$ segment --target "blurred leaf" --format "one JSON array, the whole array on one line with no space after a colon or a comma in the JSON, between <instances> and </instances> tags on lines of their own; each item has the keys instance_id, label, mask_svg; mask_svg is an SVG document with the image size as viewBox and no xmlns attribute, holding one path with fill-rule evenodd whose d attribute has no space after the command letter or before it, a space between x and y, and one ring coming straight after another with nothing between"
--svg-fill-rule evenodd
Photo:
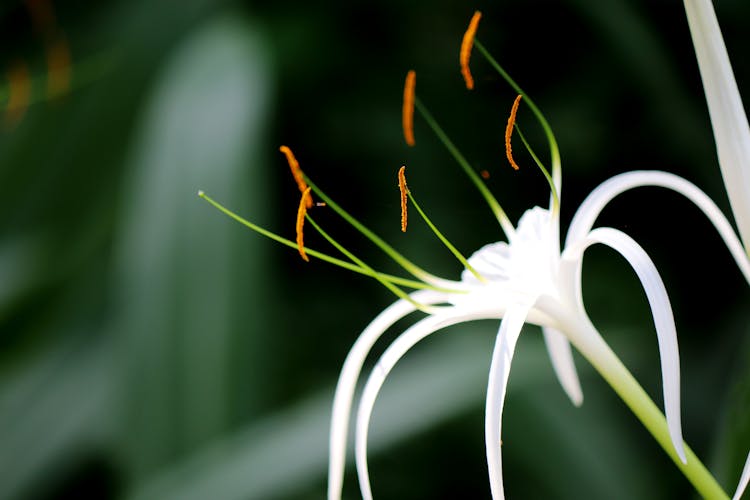
<instances>
[{"instance_id":1,"label":"blurred leaf","mask_svg":"<svg viewBox=\"0 0 750 500\"><path fill-rule=\"evenodd\" d=\"M227 429L231 420L233 380L243 384L246 399L253 400L253 386L235 375L232 364L237 347L248 344L237 339L265 333L264 270L263 257L267 243L248 235L197 197L200 188L239 210L258 210L267 203L257 144L262 144L270 91L267 57L260 39L241 18L228 16L211 20L178 48L158 81L140 127L132 162L132 178L124 199L124 228L119 243L117 297L120 307L122 351L127 382L125 431L122 442L130 472L137 477L153 472L154 468ZM259 371L263 367L263 352L241 352L244 363Z\"/></svg>"},{"instance_id":2,"label":"blurred leaf","mask_svg":"<svg viewBox=\"0 0 750 500\"><path fill-rule=\"evenodd\" d=\"M0 391L0 467L3 472L3 479L0 483L0 499L27 498L30 491L36 491L45 486L40 477L52 478L74 464L84 455L97 447L103 447L111 440L115 391L114 358L110 343L102 341L88 343L63 341L36 357L33 362L6 373Z\"/></svg>"}]
</instances>

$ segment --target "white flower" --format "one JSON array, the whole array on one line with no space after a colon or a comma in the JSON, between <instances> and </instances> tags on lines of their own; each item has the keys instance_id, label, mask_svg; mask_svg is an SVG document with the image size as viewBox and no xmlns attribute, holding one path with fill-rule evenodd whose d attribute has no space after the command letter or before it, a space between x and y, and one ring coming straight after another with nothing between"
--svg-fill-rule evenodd
<instances>
[{"instance_id":1,"label":"white flower","mask_svg":"<svg viewBox=\"0 0 750 500\"><path fill-rule=\"evenodd\" d=\"M524 99L546 133L550 146L551 176L530 150L549 183L551 192L549 209L534 207L524 213L515 227L481 180L414 95L415 75L410 71L405 91L405 137L413 145L412 117L414 104L487 201L509 241L486 244L466 261L423 215L434 231L466 267L459 280L440 279L415 266L332 201L305 176L288 148L282 146L303 195L298 214L296 244L244 220L201 193L207 201L252 229L286 245L298 248L303 257L309 255L375 278L400 297L369 324L354 343L342 367L335 394L331 422L328 500L341 499L349 424L356 386L371 348L393 324L418 310L427 313L391 342L373 368L365 384L356 415L355 459L363 499L372 499L367 462L367 439L370 417L379 391L393 366L419 341L447 326L479 319L501 320L489 369L485 417L486 452L493 499L504 499L501 446L502 412L516 342L525 323L541 326L553 368L565 392L576 406L584 400L572 356L571 344L595 367L659 442L703 497L720 498L726 495L683 441L681 428L679 355L675 324L666 289L650 257L632 238L617 229L593 226L600 212L613 198L626 191L643 186L667 188L686 196L711 220L749 284L750 260L731 224L706 194L689 182L670 173L638 171L617 175L597 187L577 209L561 249L559 196L561 185L560 159L556 142L545 119L530 99ZM593 326L584 307L581 285L582 258L587 248L595 244L606 245L622 255L634 270L647 296L658 339L666 419ZM750 135L728 62L710 4L704 0L685 0L702 69L723 172L742 237L750 242L750 182L746 167L750 152ZM304 198L312 192L419 280L414 281L378 273L336 242L305 211L313 204ZM480 15L476 12L461 48L462 74L468 75L469 52L473 43L511 86L523 93L478 41L473 40ZM349 259L345 262L304 246L301 227L305 220ZM735 496L739 499L750 475L750 458ZM519 99L515 101L506 133L508 141ZM405 181L401 176L402 202L406 199ZM401 286L419 289L409 294L402 292ZM505 144L512 164L510 144ZM416 208L423 213L409 193Z\"/></svg>"},{"instance_id":2,"label":"white flower","mask_svg":"<svg viewBox=\"0 0 750 500\"><path fill-rule=\"evenodd\" d=\"M669 437L680 461L687 461L681 433L680 412L679 359L674 321L665 288L654 265L642 248L626 234L611 228L591 228L601 209L618 194L638 186L661 186L677 191L693 201L713 222L746 277L750 282L750 263L729 223L712 201L699 189L687 181L666 172L630 172L610 179L591 193L574 217L563 252L558 251L559 210L553 205L549 211L535 206L524 214L508 241L486 245L469 259L469 263L485 281L481 281L471 272L465 269L460 281L444 284L457 292L417 291L410 297L421 304L451 304L438 307L399 336L386 350L373 369L363 391L357 415L356 432L356 460L362 494L365 499L372 499L366 457L368 424L377 394L389 372L403 355L420 340L446 326L477 319L502 318L491 363L486 402L486 446L493 498L503 498L500 439L502 409L516 341L525 322L542 326L553 366L563 387L575 405L582 404L582 395L568 340L590 361L629 404L646 395L633 393L633 380L588 319L582 300L580 275L583 253L588 246L599 243L609 246L626 258L640 279L650 303L659 343ZM349 418L356 383L368 352L381 335L394 323L415 310L415 306L402 299L387 308L368 326L355 343L345 361L336 390L331 427L329 485L329 500L340 498Z\"/></svg>"}]
</instances>

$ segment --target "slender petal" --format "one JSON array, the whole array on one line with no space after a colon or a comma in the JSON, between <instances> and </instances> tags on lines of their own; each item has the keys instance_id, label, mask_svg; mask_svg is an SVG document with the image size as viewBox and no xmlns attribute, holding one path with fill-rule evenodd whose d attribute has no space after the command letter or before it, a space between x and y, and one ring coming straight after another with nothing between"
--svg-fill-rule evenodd
<instances>
[{"instance_id":1,"label":"slender petal","mask_svg":"<svg viewBox=\"0 0 750 500\"><path fill-rule=\"evenodd\" d=\"M566 239L566 247L572 245L577 241L584 239L591 229L596 219L604 207L614 198L624 192L637 187L648 186L663 187L679 193L686 197L701 209L717 230L746 279L750 284L750 261L730 223L712 200L702 191L692 183L676 175L659 171L632 171L612 177L593 190L580 206L571 223Z\"/></svg>"},{"instance_id":2,"label":"slender petal","mask_svg":"<svg viewBox=\"0 0 750 500\"><path fill-rule=\"evenodd\" d=\"M750 481L750 454L748 454L739 483L735 492L731 500L739 500L742 496Z\"/></svg>"},{"instance_id":3,"label":"slender petal","mask_svg":"<svg viewBox=\"0 0 750 500\"><path fill-rule=\"evenodd\" d=\"M543 331L545 342L553 368L564 390L575 406L580 406L583 402L583 396L579 378L575 366L570 343L563 333L553 328L543 327Z\"/></svg>"},{"instance_id":4,"label":"slender petal","mask_svg":"<svg viewBox=\"0 0 750 500\"><path fill-rule=\"evenodd\" d=\"M712 3L708 0L684 0L685 7L702 79L717 148L720 167L739 232L746 249L750 250L750 129L743 105Z\"/></svg>"},{"instance_id":5,"label":"slender petal","mask_svg":"<svg viewBox=\"0 0 750 500\"><path fill-rule=\"evenodd\" d=\"M680 383L679 356L676 329L671 307L664 284L655 266L644 250L630 236L611 228L598 228L590 232L583 244L576 248L567 249L564 258L573 258L579 267L581 263L580 254L589 245L599 243L609 246L622 255L628 262L636 273L645 291L651 310L657 335L661 363L665 411L671 440L680 459L686 463L681 427L680 402ZM580 280L577 280L579 296L580 294Z\"/></svg>"},{"instance_id":6,"label":"slender petal","mask_svg":"<svg viewBox=\"0 0 750 500\"><path fill-rule=\"evenodd\" d=\"M501 323L493 352L488 383L485 416L485 440L490 484L493 500L504 499L504 492L502 472L501 434L502 422L502 414L511 364L517 341L529 310L529 305L518 304L510 307Z\"/></svg>"},{"instance_id":7,"label":"slender petal","mask_svg":"<svg viewBox=\"0 0 750 500\"><path fill-rule=\"evenodd\" d=\"M429 335L445 327L456 324L479 319L498 319L502 317L505 308L501 307L469 309L456 307L451 311L443 312L423 319L413 325L398 337L385 351L373 369L366 383L361 397L357 415L355 446L355 456L362 497L366 500L371 500L372 496L367 461L367 443L369 424L374 404L380 389L389 373L395 365L412 347Z\"/></svg>"},{"instance_id":8,"label":"slender petal","mask_svg":"<svg viewBox=\"0 0 750 500\"><path fill-rule=\"evenodd\" d=\"M372 347L387 329L400 319L417 310L413 304L402 299L397 301L380 313L365 329L354 344L348 354L344 363L338 380L333 403L329 442L329 456L328 500L337 500L341 498L343 485L348 427L356 384L364 362ZM429 290L415 292L410 296L416 301L426 304L433 304L444 300L443 295Z\"/></svg>"}]
</instances>

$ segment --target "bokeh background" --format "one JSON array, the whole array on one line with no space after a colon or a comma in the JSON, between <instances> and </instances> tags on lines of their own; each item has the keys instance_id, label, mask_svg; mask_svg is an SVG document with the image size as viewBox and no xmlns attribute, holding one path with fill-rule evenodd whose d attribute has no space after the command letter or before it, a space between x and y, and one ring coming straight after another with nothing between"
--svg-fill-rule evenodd
<instances>
[{"instance_id":1,"label":"bokeh background","mask_svg":"<svg viewBox=\"0 0 750 500\"><path fill-rule=\"evenodd\" d=\"M311 499L324 497L329 413L338 369L357 334L394 297L375 282L317 261L304 263L298 255L240 226L195 196L198 188L263 226L293 239L298 193L277 146L287 143L318 185L418 264L442 276L457 277L461 268L417 220L401 235L395 171L407 163L411 189L442 231L466 254L501 236L489 210L425 124L417 118L415 150L404 146L399 121L405 71L417 69L419 95L476 168L490 171L489 185L513 220L548 197L547 184L523 152L517 156L523 170L514 173L504 162L502 136L513 94L478 54L473 55L476 91L466 92L456 64L461 35L474 9L484 11L479 38L543 109L557 135L563 158L563 226L589 191L613 174L633 169L666 169L696 182L729 214L682 4L679 0L448 2L162 1L12 0L0 6L3 115L0 154L0 499L116 498L139 499ZM641 189L618 198L599 221L626 231L649 252L663 275L674 307L680 339L684 436L728 490L733 491L750 444L750 292L712 227L688 201L660 189ZM586 399L582 408L571 407L552 373L538 329L529 327L519 342L505 412L504 467L509 498L689 499L694 492L660 448L582 358L577 358ZM483 398L497 321L450 327L418 346L394 371L376 404L371 433L371 474L376 497L422 499L489 498L483 442ZM584 288L587 307L596 324L659 405L662 398L657 345L644 294L626 262L607 249L593 247L585 257ZM742 92L750 100L750 4L744 0L719 0L715 4ZM323 208L315 219L378 270L398 271L382 253ZM529 113L522 107L518 120L540 153L547 149ZM352 466L348 469L344 497L359 497ZM406 323L400 323L375 350L378 354ZM327 249L324 240L309 232L308 245Z\"/></svg>"}]
</instances>

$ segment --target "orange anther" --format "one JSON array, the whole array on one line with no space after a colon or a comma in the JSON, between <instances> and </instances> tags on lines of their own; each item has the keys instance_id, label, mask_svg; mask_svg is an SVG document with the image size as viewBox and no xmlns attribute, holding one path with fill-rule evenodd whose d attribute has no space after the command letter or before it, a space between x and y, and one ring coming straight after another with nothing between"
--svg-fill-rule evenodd
<instances>
[{"instance_id":1,"label":"orange anther","mask_svg":"<svg viewBox=\"0 0 750 500\"><path fill-rule=\"evenodd\" d=\"M401 217L401 228L402 232L406 232L407 224L407 196L408 190L405 177L405 166L402 166L398 172L398 178L400 193Z\"/></svg>"},{"instance_id":2,"label":"orange anther","mask_svg":"<svg viewBox=\"0 0 750 500\"><path fill-rule=\"evenodd\" d=\"M30 102L31 96L31 82L28 67L23 61L19 60L11 65L7 71L8 87L8 99L6 107L6 115L5 119L6 123L12 125L18 122L24 114Z\"/></svg>"},{"instance_id":3,"label":"orange anther","mask_svg":"<svg viewBox=\"0 0 750 500\"><path fill-rule=\"evenodd\" d=\"M511 138L516 118L517 112L522 95L519 94L514 101L507 124L505 132L505 145L507 158L514 170L519 170L519 167L514 160L512 155Z\"/></svg>"},{"instance_id":4,"label":"orange anther","mask_svg":"<svg viewBox=\"0 0 750 500\"><path fill-rule=\"evenodd\" d=\"M415 145L413 126L416 75L414 70L410 70L407 74L404 87L402 111L402 122L405 141L410 147Z\"/></svg>"},{"instance_id":5,"label":"orange anther","mask_svg":"<svg viewBox=\"0 0 750 500\"><path fill-rule=\"evenodd\" d=\"M289 147L282 145L279 149L286 157L293 177L296 182L301 193L304 193L308 186L304 179L298 162ZM306 208L311 208L313 204L312 198L308 195L306 203L307 203Z\"/></svg>"},{"instance_id":6,"label":"orange anther","mask_svg":"<svg viewBox=\"0 0 750 500\"><path fill-rule=\"evenodd\" d=\"M296 224L296 240L299 253L303 260L308 261L310 260L305 251L303 228L308 206L311 201L310 195L311 187L307 187L302 193L298 209Z\"/></svg>"},{"instance_id":7,"label":"orange anther","mask_svg":"<svg viewBox=\"0 0 750 500\"><path fill-rule=\"evenodd\" d=\"M71 74L70 67L71 67L69 46L65 37L61 34L55 41L48 45L46 54L48 71L47 89L48 95L52 98L57 97L67 92L70 88Z\"/></svg>"},{"instance_id":8,"label":"orange anther","mask_svg":"<svg viewBox=\"0 0 750 500\"><path fill-rule=\"evenodd\" d=\"M469 64L470 58L475 36L481 16L481 12L476 11L473 15L469 25L463 37L463 38L460 50L460 62L461 72L465 81L467 89L471 90L474 86L474 81L470 71Z\"/></svg>"}]
</instances>

